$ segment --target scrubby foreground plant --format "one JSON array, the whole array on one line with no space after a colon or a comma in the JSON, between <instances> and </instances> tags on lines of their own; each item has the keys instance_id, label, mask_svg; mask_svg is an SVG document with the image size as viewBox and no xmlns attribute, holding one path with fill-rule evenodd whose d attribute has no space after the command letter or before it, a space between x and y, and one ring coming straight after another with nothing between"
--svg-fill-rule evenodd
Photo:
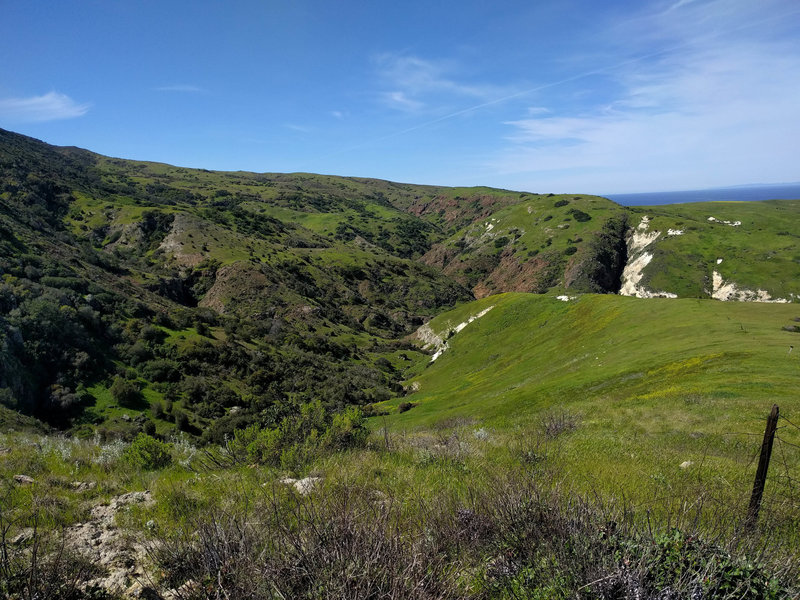
<instances>
[{"instance_id":1,"label":"scrubby foreground plant","mask_svg":"<svg viewBox=\"0 0 800 600\"><path fill-rule=\"evenodd\" d=\"M217 505L193 515L182 527L156 539L151 544L152 559L163 576L162 585L183 600L202 598L341 598L364 599L503 598L704 599L783 598L798 592L781 583L791 576L787 568L771 570L749 558L747 540L739 539L724 547L677 529L644 530L632 514L601 506L576 496L546 488L527 476L515 476L431 499L399 502L394 496L368 488L331 486L320 493L304 496L270 488L237 500L233 509Z\"/></svg>"},{"instance_id":2,"label":"scrubby foreground plant","mask_svg":"<svg viewBox=\"0 0 800 600\"><path fill-rule=\"evenodd\" d=\"M494 442L490 433L467 422L428 437L366 439L359 413L350 410L329 420L319 405L307 405L296 420L286 420L279 429L245 430L220 449L196 449L179 437L167 443L143 434L132 443L103 444L66 438L11 436L0 438L6 450L0 465L0 599L113 598L116 593L174 600L319 598L474 599L562 598L645 599L748 599L797 597L797 549L778 545L796 537L769 537L773 515L763 515L761 531L737 531L739 509L719 508L712 516L701 502L656 514L638 512L628 503L615 504L611 494L581 495L561 484L554 451L560 438L577 426L578 416L565 413L543 419L541 437L525 436L531 446L510 449L520 460L513 463L481 460L481 452ZM96 548L93 535L78 543L76 532L91 524L90 531L115 531L107 549L126 561L123 587L107 587L112 563L87 559ZM127 536L141 552L121 554L119 545ZM287 474L316 476L300 480L283 477Z\"/></svg>"}]
</instances>

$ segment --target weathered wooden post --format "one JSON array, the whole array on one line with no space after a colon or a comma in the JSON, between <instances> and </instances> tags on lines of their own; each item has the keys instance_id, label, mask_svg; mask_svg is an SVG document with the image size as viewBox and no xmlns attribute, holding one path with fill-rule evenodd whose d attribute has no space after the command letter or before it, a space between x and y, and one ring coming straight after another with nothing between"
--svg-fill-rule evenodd
<instances>
[{"instance_id":1,"label":"weathered wooden post","mask_svg":"<svg viewBox=\"0 0 800 600\"><path fill-rule=\"evenodd\" d=\"M768 418L761 449L760 456L745 524L748 529L754 528L757 522L768 470L779 414L779 406L773 405L771 412Z\"/></svg>"}]
</instances>

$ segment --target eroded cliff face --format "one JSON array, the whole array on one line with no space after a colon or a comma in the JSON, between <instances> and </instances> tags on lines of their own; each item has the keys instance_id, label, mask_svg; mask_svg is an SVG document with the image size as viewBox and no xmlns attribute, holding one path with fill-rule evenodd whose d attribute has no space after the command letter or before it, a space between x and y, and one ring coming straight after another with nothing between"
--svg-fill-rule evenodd
<instances>
[{"instance_id":1,"label":"eroded cliff face","mask_svg":"<svg viewBox=\"0 0 800 600\"><path fill-rule=\"evenodd\" d=\"M693 215L691 219L687 216L660 214L656 212L653 216L643 215L637 225L629 230L627 236L627 259L622 275L620 294L643 298L667 298L690 297L710 298L722 301L785 303L800 299L800 293L789 291L797 277L775 277L780 268L785 268L793 246L781 240L792 236L789 232L775 232L781 250L772 250L759 246L759 237L771 243L760 224L753 222L743 224L742 220Z\"/></svg>"},{"instance_id":2,"label":"eroded cliff face","mask_svg":"<svg viewBox=\"0 0 800 600\"><path fill-rule=\"evenodd\" d=\"M661 297L668 298L677 298L675 293L664 291L655 291L647 289L642 283L645 268L649 265L654 255L650 248L661 235L661 231L650 231L650 220L649 216L643 216L639 224L628 234L627 249L627 260L622 273L621 282L619 293L626 296L633 296L643 298Z\"/></svg>"}]
</instances>

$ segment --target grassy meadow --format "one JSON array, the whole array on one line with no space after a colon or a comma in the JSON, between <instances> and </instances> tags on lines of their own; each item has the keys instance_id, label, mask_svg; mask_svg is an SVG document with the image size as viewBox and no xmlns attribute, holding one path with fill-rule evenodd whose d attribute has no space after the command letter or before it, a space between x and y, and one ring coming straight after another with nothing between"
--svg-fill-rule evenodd
<instances>
[{"instance_id":1,"label":"grassy meadow","mask_svg":"<svg viewBox=\"0 0 800 600\"><path fill-rule=\"evenodd\" d=\"M429 326L447 341L448 348L436 361L418 365L407 383L419 391L389 404L412 403L414 408L385 417L389 430L407 435L445 428L451 423L471 423L506 440L533 435L543 422L562 423L557 458L566 473L586 487L657 506L706 491L731 502L748 498L766 417L775 402L785 416L797 423L800 405L796 390L800 374L800 354L790 349L800 338L790 327L800 315L795 305L728 303L706 300L635 299L608 295L584 295L565 302L550 296L503 294L467 304L433 319ZM781 429L768 492L776 503L792 492L798 472L800 431L790 426ZM455 326L491 306L491 310L456 333L450 334ZM499 443L496 454L507 455L506 447Z\"/></svg>"}]
</instances>

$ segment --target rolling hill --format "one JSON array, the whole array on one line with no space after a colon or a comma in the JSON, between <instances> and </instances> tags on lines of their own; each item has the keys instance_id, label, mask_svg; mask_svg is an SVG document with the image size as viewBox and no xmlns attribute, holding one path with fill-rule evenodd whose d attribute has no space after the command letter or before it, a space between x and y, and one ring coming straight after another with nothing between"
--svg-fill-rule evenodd
<instances>
[{"instance_id":1,"label":"rolling hill","mask_svg":"<svg viewBox=\"0 0 800 600\"><path fill-rule=\"evenodd\" d=\"M273 424L318 396L335 412L350 404L369 405L402 395L402 381L428 357L408 336L438 313L474 299L511 291L574 295L587 293L796 300L800 278L800 248L789 224L796 218L800 202L746 203L626 209L597 196L540 194L481 188L450 188L308 174L263 174L207 171L105 157L85 150L55 147L8 131L0 131L0 308L2 404L55 425L89 433L97 429L129 435L149 423L160 433L179 428L215 440L249 423Z\"/></svg>"},{"instance_id":2,"label":"rolling hill","mask_svg":"<svg viewBox=\"0 0 800 600\"><path fill-rule=\"evenodd\" d=\"M610 295L585 295L567 300L546 296L509 293L482 299L435 317L417 336L440 351L433 361L419 367L408 382L414 393L392 403L414 407L392 416L389 422L393 430L424 431L465 419L495 431L535 430L544 419L567 415L570 426L561 442L568 471L603 488L622 488L639 497L654 493L660 485L678 486L691 480L711 485L723 478L744 497L753 478L749 466L772 403L777 403L787 416L800 414L796 391L800 376L799 333L800 312L796 304L721 302L705 299L639 299ZM785 464L796 477L800 431L786 428ZM692 468L679 468L688 461Z\"/></svg>"},{"instance_id":3,"label":"rolling hill","mask_svg":"<svg viewBox=\"0 0 800 600\"><path fill-rule=\"evenodd\" d=\"M794 232L800 201L702 204L625 208L598 196L425 186L321 175L217 172L106 157L76 148L59 148L0 129L0 530L0 595L79 598L162 597L301 597L343 596L421 598L786 597L797 592L800 348L800 247ZM775 402L783 414L758 531L741 526L766 415Z\"/></svg>"}]
</instances>

